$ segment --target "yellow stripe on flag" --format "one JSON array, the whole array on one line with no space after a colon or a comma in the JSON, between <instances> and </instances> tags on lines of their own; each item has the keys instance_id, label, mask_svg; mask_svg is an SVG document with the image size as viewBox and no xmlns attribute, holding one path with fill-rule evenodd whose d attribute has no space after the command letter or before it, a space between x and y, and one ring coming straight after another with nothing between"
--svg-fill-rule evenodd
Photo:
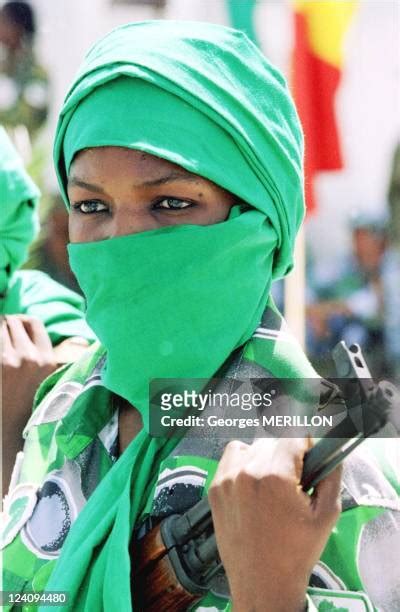
<instances>
[{"instance_id":1,"label":"yellow stripe on flag","mask_svg":"<svg viewBox=\"0 0 400 612\"><path fill-rule=\"evenodd\" d=\"M297 12L302 13L307 21L310 49L319 57L337 68L341 68L343 63L343 40L349 24L357 5L357 1L349 0L322 0L318 1L310 0L294 0L294 7Z\"/></svg>"}]
</instances>

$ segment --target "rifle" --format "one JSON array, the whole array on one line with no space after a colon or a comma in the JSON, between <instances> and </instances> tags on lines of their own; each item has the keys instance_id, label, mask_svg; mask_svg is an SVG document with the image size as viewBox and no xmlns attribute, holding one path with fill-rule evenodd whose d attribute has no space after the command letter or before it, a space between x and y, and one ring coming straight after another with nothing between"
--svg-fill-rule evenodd
<instances>
[{"instance_id":1,"label":"rifle","mask_svg":"<svg viewBox=\"0 0 400 612\"><path fill-rule=\"evenodd\" d=\"M141 538L132 540L132 554L135 579L133 591L136 596L135 603L142 612L158 612L162 610L182 612L198 601L218 583L223 584L222 595L227 597L227 581L218 553L211 512L206 496L183 514L175 514L168 516ZM347 346L342 340L334 349L333 356L338 375L345 380L341 393L345 400L348 415L312 447L304 456L301 484L304 491L309 492L366 438L377 433L386 425L391 408L400 406L400 393L389 381L374 382L358 345Z\"/></svg>"}]
</instances>

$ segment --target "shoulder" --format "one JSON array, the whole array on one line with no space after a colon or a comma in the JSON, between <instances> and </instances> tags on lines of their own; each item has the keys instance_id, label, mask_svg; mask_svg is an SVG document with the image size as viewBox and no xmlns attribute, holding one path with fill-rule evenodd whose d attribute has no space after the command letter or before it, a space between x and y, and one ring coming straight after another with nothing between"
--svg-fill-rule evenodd
<instances>
[{"instance_id":1,"label":"shoulder","mask_svg":"<svg viewBox=\"0 0 400 612\"><path fill-rule=\"evenodd\" d=\"M245 346L242 354L244 362L255 364L264 371L264 377L303 379L312 378L319 378L319 376L309 361L296 337L291 331L283 317L270 299L269 303L258 326Z\"/></svg>"}]
</instances>

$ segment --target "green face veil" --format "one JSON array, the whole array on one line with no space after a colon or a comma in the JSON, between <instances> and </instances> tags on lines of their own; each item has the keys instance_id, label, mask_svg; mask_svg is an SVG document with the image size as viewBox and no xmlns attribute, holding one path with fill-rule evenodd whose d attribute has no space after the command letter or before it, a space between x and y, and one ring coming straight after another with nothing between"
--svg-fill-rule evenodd
<instances>
[{"instance_id":1,"label":"green face veil","mask_svg":"<svg viewBox=\"0 0 400 612\"><path fill-rule=\"evenodd\" d=\"M294 239L303 215L302 136L297 117L284 80L242 33L212 24L158 21L128 24L115 30L93 46L68 94L58 124L55 145L55 165L66 202L66 181L74 155L84 148L117 145L142 150L175 163L222 186L252 207L244 213L235 205L227 221L211 226L177 226L90 243L69 245L71 265L87 297L89 321L107 350L106 386L129 399L146 416L146 389L149 376L212 376L234 348L246 340L257 325L267 301L271 279L281 277L291 268ZM176 441L152 437L143 429L127 448L86 504L67 538L46 589L69 591L67 610L135 610L135 568L131 566L128 550L133 526L137 524L161 461L170 453ZM44 566L42 580L44 584L53 567ZM90 410L95 410L96 402L89 398ZM43 584L38 579L36 588L43 591Z\"/></svg>"},{"instance_id":2,"label":"green face veil","mask_svg":"<svg viewBox=\"0 0 400 612\"><path fill-rule=\"evenodd\" d=\"M147 408L147 388L150 378L212 376L236 347L246 342L262 317L272 279L283 276L291 268L294 238L303 214L302 171L302 133L284 80L244 35L222 27L198 23L144 22L120 27L91 48L66 100L58 125L55 144L55 163L62 191L66 199L66 181L75 153L86 148L117 145L142 150L177 164L222 186L254 209L243 213L213 227L168 228L104 241L69 245L70 262L88 302L87 319L108 352L104 381L108 388L126 398L145 415Z\"/></svg>"},{"instance_id":3,"label":"green face veil","mask_svg":"<svg viewBox=\"0 0 400 612\"><path fill-rule=\"evenodd\" d=\"M24 169L22 162L11 142L5 130L0 125L0 272L0 295L4 295L7 290L9 280L14 271L26 260L29 246L38 231L38 225L37 206L40 193L38 189Z\"/></svg>"}]
</instances>

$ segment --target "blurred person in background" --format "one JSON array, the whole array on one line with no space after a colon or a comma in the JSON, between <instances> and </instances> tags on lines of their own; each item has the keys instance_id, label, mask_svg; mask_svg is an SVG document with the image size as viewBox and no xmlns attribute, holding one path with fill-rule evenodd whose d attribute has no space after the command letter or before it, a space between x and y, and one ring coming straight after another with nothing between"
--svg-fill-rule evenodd
<instances>
[{"instance_id":1,"label":"blurred person in background","mask_svg":"<svg viewBox=\"0 0 400 612\"><path fill-rule=\"evenodd\" d=\"M29 246L38 229L37 209L40 192L24 168L22 163L4 129L0 127L0 303L2 354L2 396L3 418L3 487L8 483L16 453L22 446L21 431L30 414L34 395L40 383L60 365L76 360L96 338L83 318L84 302L81 297L53 280L42 272L34 270L18 270L27 257Z\"/></svg>"},{"instance_id":2,"label":"blurred person in background","mask_svg":"<svg viewBox=\"0 0 400 612\"><path fill-rule=\"evenodd\" d=\"M36 29L36 21L32 7L26 2L13 1L0 4L0 122L11 132L20 129L26 129L31 141L47 118L49 98L49 83L46 71L38 62L35 55L34 44Z\"/></svg>"},{"instance_id":3,"label":"blurred person in background","mask_svg":"<svg viewBox=\"0 0 400 612\"><path fill-rule=\"evenodd\" d=\"M390 216L389 231L389 242L383 265L384 311L385 318L384 333L385 350L387 355L389 373L395 376L400 381L400 144L398 144L394 153L392 169L388 195Z\"/></svg>"},{"instance_id":4,"label":"blurred person in background","mask_svg":"<svg viewBox=\"0 0 400 612\"><path fill-rule=\"evenodd\" d=\"M386 219L382 216L367 214L356 214L350 221L352 236L352 254L338 261L333 274L323 279L315 277L310 292L310 303L307 308L307 339L310 358L322 363L330 358L330 352L339 341L345 340L347 344L358 343L362 347L374 372L381 376L385 371L385 360L383 338L383 328L384 324L382 266L387 242Z\"/></svg>"},{"instance_id":5,"label":"blurred person in background","mask_svg":"<svg viewBox=\"0 0 400 612\"><path fill-rule=\"evenodd\" d=\"M42 236L39 240L32 254L32 259L34 266L49 275L56 281L78 293L82 293L70 268L68 258L67 249L67 245L69 241L68 234L68 215L61 197L58 193L50 195L44 222L42 222Z\"/></svg>"}]
</instances>

